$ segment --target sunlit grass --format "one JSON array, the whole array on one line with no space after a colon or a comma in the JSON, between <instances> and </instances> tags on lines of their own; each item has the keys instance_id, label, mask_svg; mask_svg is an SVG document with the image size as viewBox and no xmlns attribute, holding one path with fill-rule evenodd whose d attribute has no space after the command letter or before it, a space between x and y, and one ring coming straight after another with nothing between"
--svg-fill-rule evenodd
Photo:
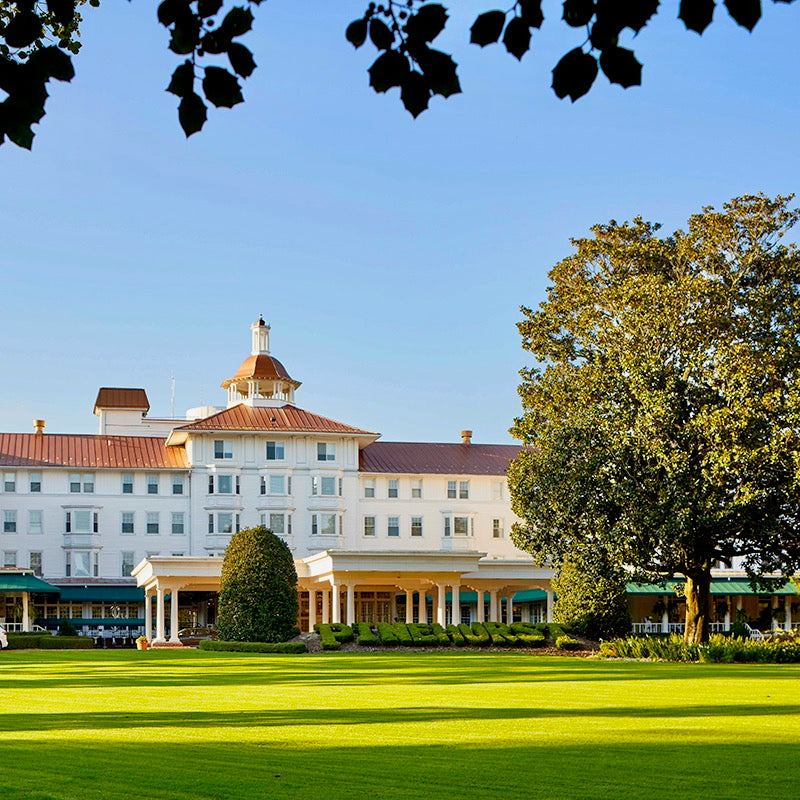
<instances>
[{"instance_id":1,"label":"sunlit grass","mask_svg":"<svg viewBox=\"0 0 800 800\"><path fill-rule=\"evenodd\" d=\"M795 795L800 739L800 666L668 664L588 661L499 653L272 656L166 651L72 652L5 652L0 655L0 797L26 800L116 798L459 798L652 798L667 794L685 797L747 797L765 792Z\"/></svg>"}]
</instances>

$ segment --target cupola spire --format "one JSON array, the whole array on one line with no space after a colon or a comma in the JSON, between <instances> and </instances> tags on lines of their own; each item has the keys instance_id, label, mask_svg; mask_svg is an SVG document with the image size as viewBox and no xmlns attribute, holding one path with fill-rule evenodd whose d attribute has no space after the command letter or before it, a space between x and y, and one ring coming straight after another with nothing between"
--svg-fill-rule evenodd
<instances>
[{"instance_id":1,"label":"cupola spire","mask_svg":"<svg viewBox=\"0 0 800 800\"><path fill-rule=\"evenodd\" d=\"M260 314L258 320L251 325L252 339L252 346L251 355L269 355L269 338L270 326L264 320Z\"/></svg>"}]
</instances>

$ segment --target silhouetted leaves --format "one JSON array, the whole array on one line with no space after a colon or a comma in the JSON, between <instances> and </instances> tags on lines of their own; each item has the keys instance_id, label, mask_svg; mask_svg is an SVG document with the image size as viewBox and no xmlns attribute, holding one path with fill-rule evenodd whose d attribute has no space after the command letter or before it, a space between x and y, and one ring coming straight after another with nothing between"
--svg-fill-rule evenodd
<instances>
[{"instance_id":1,"label":"silhouetted leaves","mask_svg":"<svg viewBox=\"0 0 800 800\"><path fill-rule=\"evenodd\" d=\"M67 25L73 20L75 12L75 0L47 0L47 6L48 10L54 17L59 24L63 25Z\"/></svg>"},{"instance_id":2,"label":"silhouetted leaves","mask_svg":"<svg viewBox=\"0 0 800 800\"><path fill-rule=\"evenodd\" d=\"M598 73L598 67L597 60L592 56L583 52L580 48L575 48L562 57L553 70L552 88L560 100L567 96L574 102L589 91Z\"/></svg>"},{"instance_id":3,"label":"silhouetted leaves","mask_svg":"<svg viewBox=\"0 0 800 800\"><path fill-rule=\"evenodd\" d=\"M641 73L642 65L636 58L634 52L628 49L617 47L603 49L599 60L600 66L611 83L616 83L625 88L641 84Z\"/></svg>"},{"instance_id":4,"label":"silhouetted leaves","mask_svg":"<svg viewBox=\"0 0 800 800\"><path fill-rule=\"evenodd\" d=\"M166 27L173 24L180 19L185 19L192 16L189 0L163 0L158 7L157 16L160 23Z\"/></svg>"},{"instance_id":5,"label":"silhouetted leaves","mask_svg":"<svg viewBox=\"0 0 800 800\"><path fill-rule=\"evenodd\" d=\"M219 11L223 4L223 0L198 0L198 4L197 6L199 17L208 18L215 16Z\"/></svg>"},{"instance_id":6,"label":"silhouetted leaves","mask_svg":"<svg viewBox=\"0 0 800 800\"><path fill-rule=\"evenodd\" d=\"M6 26L3 32L7 46L14 48L21 48L29 46L41 36L43 35L43 28L42 23L38 15L31 11L22 11L15 14Z\"/></svg>"},{"instance_id":7,"label":"silhouetted leaves","mask_svg":"<svg viewBox=\"0 0 800 800\"><path fill-rule=\"evenodd\" d=\"M725 0L725 5L731 17L740 25L752 31L759 20L761 16L761 4L760 0Z\"/></svg>"},{"instance_id":8,"label":"silhouetted leaves","mask_svg":"<svg viewBox=\"0 0 800 800\"><path fill-rule=\"evenodd\" d=\"M450 55L433 49L425 48L416 57L417 62L421 68L431 92L446 97L462 92L457 74L457 66Z\"/></svg>"},{"instance_id":9,"label":"silhouetted leaves","mask_svg":"<svg viewBox=\"0 0 800 800\"><path fill-rule=\"evenodd\" d=\"M507 25L503 38L503 42L508 52L520 60L530 47L531 34L528 26L521 17L515 17Z\"/></svg>"},{"instance_id":10,"label":"silhouetted leaves","mask_svg":"<svg viewBox=\"0 0 800 800\"><path fill-rule=\"evenodd\" d=\"M250 76L255 69L256 65L251 51L245 46L239 43L232 43L228 48L227 54L232 67L239 76L246 78Z\"/></svg>"},{"instance_id":11,"label":"silhouetted leaves","mask_svg":"<svg viewBox=\"0 0 800 800\"><path fill-rule=\"evenodd\" d=\"M388 26L381 20L374 17L370 20L369 27L369 33L370 39L377 49L388 50L394 42L394 35Z\"/></svg>"},{"instance_id":12,"label":"silhouetted leaves","mask_svg":"<svg viewBox=\"0 0 800 800\"><path fill-rule=\"evenodd\" d=\"M193 92L194 78L195 76L194 67L191 61L186 60L174 70L169 84L166 91L183 98Z\"/></svg>"},{"instance_id":13,"label":"silhouetted leaves","mask_svg":"<svg viewBox=\"0 0 800 800\"><path fill-rule=\"evenodd\" d=\"M241 88L236 77L224 68L210 66L205 68L205 75L202 83L205 96L214 106L230 108L239 103L243 102Z\"/></svg>"},{"instance_id":14,"label":"silhouetted leaves","mask_svg":"<svg viewBox=\"0 0 800 800\"><path fill-rule=\"evenodd\" d=\"M366 17L352 21L346 31L346 38L356 49L362 46L366 40L368 23Z\"/></svg>"},{"instance_id":15,"label":"silhouetted leaves","mask_svg":"<svg viewBox=\"0 0 800 800\"><path fill-rule=\"evenodd\" d=\"M225 16L219 29L228 37L233 38L244 34L251 30L253 21L253 16L251 11L243 7L233 7Z\"/></svg>"},{"instance_id":16,"label":"silhouetted leaves","mask_svg":"<svg viewBox=\"0 0 800 800\"><path fill-rule=\"evenodd\" d=\"M518 0L518 5L522 19L529 27L537 29L541 27L544 17L541 7L541 0Z\"/></svg>"},{"instance_id":17,"label":"silhouetted leaves","mask_svg":"<svg viewBox=\"0 0 800 800\"><path fill-rule=\"evenodd\" d=\"M71 81L75 74L73 65L70 57L56 46L50 46L34 51L28 60L28 68L32 71L39 74L45 80L51 78L61 81L67 82Z\"/></svg>"},{"instance_id":18,"label":"silhouetted leaves","mask_svg":"<svg viewBox=\"0 0 800 800\"><path fill-rule=\"evenodd\" d=\"M187 138L193 134L201 130L207 118L207 110L205 104L200 96L193 92L183 97L179 106L178 115L180 124Z\"/></svg>"},{"instance_id":19,"label":"silhouetted leaves","mask_svg":"<svg viewBox=\"0 0 800 800\"><path fill-rule=\"evenodd\" d=\"M498 10L492 10L479 15L473 24L470 30L471 34L470 41L482 47L492 43L496 43L499 39L505 26L506 16L505 12Z\"/></svg>"},{"instance_id":20,"label":"silhouetted leaves","mask_svg":"<svg viewBox=\"0 0 800 800\"><path fill-rule=\"evenodd\" d=\"M715 5L715 0L681 0L679 13L679 17L684 23L687 29L701 34L712 21Z\"/></svg>"},{"instance_id":21,"label":"silhouetted leaves","mask_svg":"<svg viewBox=\"0 0 800 800\"><path fill-rule=\"evenodd\" d=\"M412 115L415 118L428 108L431 93L426 78L421 74L415 71L411 71L405 77L402 82L401 89L401 100L404 106Z\"/></svg>"},{"instance_id":22,"label":"silhouetted leaves","mask_svg":"<svg viewBox=\"0 0 800 800\"><path fill-rule=\"evenodd\" d=\"M564 0L562 19L569 25L573 27L579 27L588 24L594 14L595 7L594 0Z\"/></svg>"},{"instance_id":23,"label":"silhouetted leaves","mask_svg":"<svg viewBox=\"0 0 800 800\"><path fill-rule=\"evenodd\" d=\"M379 56L369 68L370 86L377 92L382 93L393 87L401 86L406 79L409 72L409 66L407 58L395 50L388 50Z\"/></svg>"},{"instance_id":24,"label":"silhouetted leaves","mask_svg":"<svg viewBox=\"0 0 800 800\"><path fill-rule=\"evenodd\" d=\"M405 27L407 35L423 42L432 42L444 28L448 17L445 8L439 4L427 4L420 7L417 12L409 17Z\"/></svg>"}]
</instances>

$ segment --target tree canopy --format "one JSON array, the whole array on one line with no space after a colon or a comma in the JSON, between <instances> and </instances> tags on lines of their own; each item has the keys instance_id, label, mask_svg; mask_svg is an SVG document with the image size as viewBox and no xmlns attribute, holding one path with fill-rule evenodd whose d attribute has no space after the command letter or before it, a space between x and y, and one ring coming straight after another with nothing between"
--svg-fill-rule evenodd
<instances>
[{"instance_id":1,"label":"tree canopy","mask_svg":"<svg viewBox=\"0 0 800 800\"><path fill-rule=\"evenodd\" d=\"M217 628L223 641L280 642L289 640L299 632L296 626L298 611L297 577L293 558L287 544L263 526L241 531L233 535L226 549L222 569L218 608Z\"/></svg>"},{"instance_id":2,"label":"tree canopy","mask_svg":"<svg viewBox=\"0 0 800 800\"><path fill-rule=\"evenodd\" d=\"M536 311L526 308L519 327L524 347L539 363L523 372L520 390L524 412L511 431L528 446L511 466L509 477L514 511L523 521L513 529L513 541L541 562L597 556L630 570L631 579L657 581L677 573L686 577L687 641L702 641L707 635L711 569L721 562L744 569L754 582L768 573L792 574L800 563L800 488L798 481L800 458L800 257L795 247L780 243L800 215L789 207L792 198L758 196L734 198L720 211L709 208L690 218L687 230L660 238L657 226L637 217L632 223L595 225L592 237L574 240L575 252L553 268L547 298Z\"/></svg>"},{"instance_id":3,"label":"tree canopy","mask_svg":"<svg viewBox=\"0 0 800 800\"><path fill-rule=\"evenodd\" d=\"M179 98L178 120L187 137L201 130L207 119L208 105L230 108L244 101L240 80L246 80L257 67L251 50L239 40L250 30L260 0L247 0L246 5L227 5L224 0L163 0L157 7L158 22L169 30L169 49L180 59L166 89ZM34 135L32 127L44 117L48 80L71 81L75 74L72 58L80 49L79 28L87 0L0 0L0 88L7 96L0 105L0 145L7 139L30 150ZM447 8L440 3L415 0L369 2L363 15L346 26L345 37L356 49L368 42L377 54L369 69L369 84L377 93L399 88L402 105L415 117L427 109L433 96L446 98L462 91L455 59L434 44L448 23ZM611 83L627 88L642 83L642 66L633 50L620 45L625 36L638 35L658 12L660 0L562 0L560 22L576 31L574 45L552 68L552 89L559 98L577 100L589 91L601 71ZM517 0L507 9L488 9L478 15L469 29L469 42L482 47L500 43L510 55L520 61L545 21L541 0ZM680 0L678 16L688 30L701 34L712 22L717 0ZM751 32L761 17L761 0L723 0L728 13L734 21ZM88 0L89 6L98 6L101 0ZM772 0L788 4L795 0Z\"/></svg>"}]
</instances>

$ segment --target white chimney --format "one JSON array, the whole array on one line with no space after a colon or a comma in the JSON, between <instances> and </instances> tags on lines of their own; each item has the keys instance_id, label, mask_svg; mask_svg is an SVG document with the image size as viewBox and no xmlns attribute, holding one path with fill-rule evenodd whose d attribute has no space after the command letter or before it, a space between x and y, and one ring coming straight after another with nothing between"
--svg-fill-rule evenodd
<instances>
[{"instance_id":1,"label":"white chimney","mask_svg":"<svg viewBox=\"0 0 800 800\"><path fill-rule=\"evenodd\" d=\"M33 419L34 432L36 435L40 435L44 433L45 426L46 422L44 419Z\"/></svg>"},{"instance_id":2,"label":"white chimney","mask_svg":"<svg viewBox=\"0 0 800 800\"><path fill-rule=\"evenodd\" d=\"M472 430L463 430L461 432L462 444L471 445Z\"/></svg>"}]
</instances>

